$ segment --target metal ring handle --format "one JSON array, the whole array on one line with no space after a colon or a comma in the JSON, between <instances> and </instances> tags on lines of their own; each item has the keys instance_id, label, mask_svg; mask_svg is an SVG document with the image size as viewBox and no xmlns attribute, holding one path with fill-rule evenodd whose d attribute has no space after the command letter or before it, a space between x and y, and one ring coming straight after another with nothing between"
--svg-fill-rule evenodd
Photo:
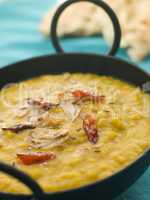
<instances>
[{"instance_id":1,"label":"metal ring handle","mask_svg":"<svg viewBox=\"0 0 150 200\"><path fill-rule=\"evenodd\" d=\"M115 55L120 45L121 35L121 30L119 22L117 17L113 10L103 1L101 0L68 0L59 6L54 15L52 20L51 27L51 31L50 36L51 34L52 43L55 49L58 53L64 53L64 51L62 47L60 46L57 34L57 27L59 18L65 9L72 4L80 2L89 2L93 3L102 8L107 13L110 18L112 22L115 35L114 34L114 39L113 44L109 52L108 51L108 55L112 56Z\"/></svg>"},{"instance_id":2,"label":"metal ring handle","mask_svg":"<svg viewBox=\"0 0 150 200\"><path fill-rule=\"evenodd\" d=\"M36 182L29 176L23 172L22 172L19 170L11 166L0 162L0 171L1 171L17 179L21 182L23 183L30 188L33 193L35 200L44 200L44 193L40 186L39 186L37 182ZM14 195L13 193L12 195Z\"/></svg>"}]
</instances>

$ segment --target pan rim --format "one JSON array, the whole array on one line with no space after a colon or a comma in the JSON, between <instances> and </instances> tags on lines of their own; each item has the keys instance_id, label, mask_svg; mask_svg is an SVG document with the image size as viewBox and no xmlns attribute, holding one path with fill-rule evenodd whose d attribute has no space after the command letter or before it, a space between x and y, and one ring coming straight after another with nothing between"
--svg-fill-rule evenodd
<instances>
[{"instance_id":1,"label":"pan rim","mask_svg":"<svg viewBox=\"0 0 150 200\"><path fill-rule=\"evenodd\" d=\"M124 62L122 63L129 65L135 69L136 69L148 76L150 79L150 72L147 71L139 67L136 63L130 62L126 60L123 59L123 58L107 55L98 54L94 53L82 53L76 52L72 52L70 53L59 53L45 54L40 56L36 56L29 58L24 59L19 61L17 61L13 63L8 64L4 66L2 66L0 67L0 71L3 70L7 70L7 68L14 67L12 66L18 65L22 63L32 61L36 61L38 59L43 59L57 56L61 57L62 56L85 56L101 58L113 60L120 62Z\"/></svg>"}]
</instances>

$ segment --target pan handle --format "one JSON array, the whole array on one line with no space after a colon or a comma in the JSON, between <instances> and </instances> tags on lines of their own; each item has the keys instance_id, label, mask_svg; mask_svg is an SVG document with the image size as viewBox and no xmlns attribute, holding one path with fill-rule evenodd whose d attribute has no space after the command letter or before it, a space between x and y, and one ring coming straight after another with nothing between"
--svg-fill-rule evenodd
<instances>
[{"instance_id":1,"label":"pan handle","mask_svg":"<svg viewBox=\"0 0 150 200\"><path fill-rule=\"evenodd\" d=\"M100 7L107 13L110 18L112 22L115 35L114 34L114 39L113 44L111 48L108 53L108 55L113 56L115 55L120 45L121 35L121 30L119 22L117 17L113 10L103 1L101 0L70 0L66 1L62 4L59 6L54 15L52 21L51 25L51 29L50 36L51 34L52 43L55 49L58 53L64 53L64 51L62 47L60 46L59 41L57 34L57 27L59 18L65 9L69 6L75 3L82 2L90 2L95 4Z\"/></svg>"},{"instance_id":2,"label":"pan handle","mask_svg":"<svg viewBox=\"0 0 150 200\"><path fill-rule=\"evenodd\" d=\"M23 172L11 166L0 162L0 171L1 171L17 179L21 182L23 183L31 189L32 192L33 190L33 195L35 200L44 200L44 193L43 191L36 181L35 181L29 176ZM12 196L14 195L13 193ZM11 195L10 193L9 195Z\"/></svg>"}]
</instances>

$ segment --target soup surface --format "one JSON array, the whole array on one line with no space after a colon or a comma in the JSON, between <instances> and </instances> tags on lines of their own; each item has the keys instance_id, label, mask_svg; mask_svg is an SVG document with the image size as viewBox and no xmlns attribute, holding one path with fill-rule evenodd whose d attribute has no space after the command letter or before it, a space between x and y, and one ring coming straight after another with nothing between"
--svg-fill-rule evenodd
<instances>
[{"instance_id":1,"label":"soup surface","mask_svg":"<svg viewBox=\"0 0 150 200\"><path fill-rule=\"evenodd\" d=\"M32 176L41 186L47 192L61 191L82 186L105 178L122 169L140 156L145 151L150 148L150 96L140 89L114 78L89 74L72 74L67 73L59 75L46 75L19 83L8 85L1 90L0 97L0 160L6 163L14 166ZM29 193L28 189L17 181L4 174L0 173L0 191L8 192Z\"/></svg>"}]
</instances>

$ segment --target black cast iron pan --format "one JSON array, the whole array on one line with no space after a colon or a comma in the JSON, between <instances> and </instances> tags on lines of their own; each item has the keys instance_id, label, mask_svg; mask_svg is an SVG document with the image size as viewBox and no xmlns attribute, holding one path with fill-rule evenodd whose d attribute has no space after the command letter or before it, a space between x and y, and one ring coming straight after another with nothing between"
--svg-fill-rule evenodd
<instances>
[{"instance_id":1,"label":"black cast iron pan","mask_svg":"<svg viewBox=\"0 0 150 200\"><path fill-rule=\"evenodd\" d=\"M93 73L103 75L107 75L119 78L131 83L137 86L141 86L146 82L150 81L150 75L146 73L137 67L129 63L117 58L113 57L117 51L119 47L120 42L121 34L119 23L114 13L111 8L109 8L107 4L100 0L69 0L60 6L56 12L51 26L51 36L52 42L57 52L57 54L33 58L7 66L7 67L0 69L0 87L2 87L6 84L22 80L27 79L43 74L56 74L66 72L74 72ZM59 44L56 32L57 23L60 16L64 9L70 5L80 1L87 1L92 2L97 5L103 8L112 20L113 25L115 34L113 46L107 56L93 54L79 53L64 53L63 50ZM32 178L15 168L7 165L3 163L0 163L0 171L1 171L12 176L29 187L33 191L33 195L7 194L2 191L0 193L0 200L29 200L33 199L40 200L59 200L57 199L66 200L86 199L89 200L108 200L113 198L117 196L124 191L140 177L148 167L150 163L150 150L147 150L141 157L124 169L105 179L89 185L75 189L69 190L64 192L50 193L45 193L38 184Z\"/></svg>"}]
</instances>

